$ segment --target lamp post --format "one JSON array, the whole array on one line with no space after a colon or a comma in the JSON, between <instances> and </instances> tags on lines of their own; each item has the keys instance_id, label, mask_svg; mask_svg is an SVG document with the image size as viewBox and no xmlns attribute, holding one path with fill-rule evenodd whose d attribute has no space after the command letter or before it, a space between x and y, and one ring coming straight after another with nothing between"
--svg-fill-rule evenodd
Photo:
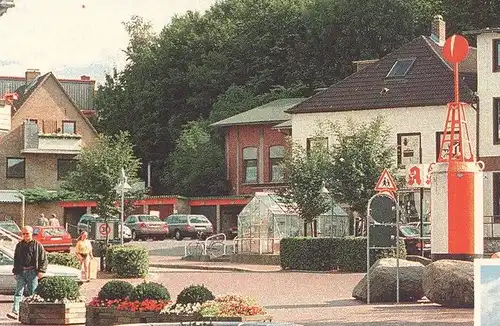
<instances>
[{"instance_id":1,"label":"lamp post","mask_svg":"<svg viewBox=\"0 0 500 326\"><path fill-rule=\"evenodd\" d=\"M123 169L122 167L120 180L118 184L115 188L115 189L121 196L121 209L120 230L120 242L122 246L124 242L123 240L124 220L124 193L132 188L128 183L124 168Z\"/></svg>"},{"instance_id":2,"label":"lamp post","mask_svg":"<svg viewBox=\"0 0 500 326\"><path fill-rule=\"evenodd\" d=\"M334 205L333 196L330 192L326 187L326 185L324 181L321 189L320 192L320 193L324 195L330 196L331 204L331 216L333 219L334 213ZM336 223L338 222L336 221L335 221Z\"/></svg>"}]
</instances>

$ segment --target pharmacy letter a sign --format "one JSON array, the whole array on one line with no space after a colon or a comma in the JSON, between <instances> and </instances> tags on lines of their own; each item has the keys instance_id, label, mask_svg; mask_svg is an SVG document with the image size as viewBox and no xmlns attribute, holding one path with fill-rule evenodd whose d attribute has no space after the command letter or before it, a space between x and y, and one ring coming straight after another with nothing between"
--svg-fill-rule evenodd
<instances>
[{"instance_id":1,"label":"pharmacy letter a sign","mask_svg":"<svg viewBox=\"0 0 500 326\"><path fill-rule=\"evenodd\" d=\"M412 188L430 188L430 182L431 171L432 165L428 164L413 164L406 167L406 181L407 187Z\"/></svg>"}]
</instances>

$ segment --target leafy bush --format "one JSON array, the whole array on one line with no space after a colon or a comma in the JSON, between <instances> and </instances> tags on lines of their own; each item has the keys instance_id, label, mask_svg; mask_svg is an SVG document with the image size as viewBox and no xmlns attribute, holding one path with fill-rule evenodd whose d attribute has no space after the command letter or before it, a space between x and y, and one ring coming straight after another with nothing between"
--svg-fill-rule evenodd
<instances>
[{"instance_id":1,"label":"leafy bush","mask_svg":"<svg viewBox=\"0 0 500 326\"><path fill-rule=\"evenodd\" d=\"M121 300L126 298L130 296L130 295L134 289L133 285L125 281L117 280L113 280L106 283L100 290L98 294L98 299L103 300L117 300L115 299Z\"/></svg>"},{"instance_id":2,"label":"leafy bush","mask_svg":"<svg viewBox=\"0 0 500 326\"><path fill-rule=\"evenodd\" d=\"M111 271L116 272L119 277L143 277L148 274L149 264L148 252L145 248L138 246L127 245L125 246L114 246L109 250L107 263L109 263L111 267ZM114 262L120 262L115 264Z\"/></svg>"},{"instance_id":3,"label":"leafy bush","mask_svg":"<svg viewBox=\"0 0 500 326\"><path fill-rule=\"evenodd\" d=\"M66 266L80 269L80 264L78 260L74 254L66 253L48 253L47 256L49 265L50 264L54 264Z\"/></svg>"},{"instance_id":4,"label":"leafy bush","mask_svg":"<svg viewBox=\"0 0 500 326\"><path fill-rule=\"evenodd\" d=\"M212 292L203 285L192 285L185 288L181 291L177 297L176 303L180 304L197 303L203 303L209 300L214 300L215 298Z\"/></svg>"},{"instance_id":5,"label":"leafy bush","mask_svg":"<svg viewBox=\"0 0 500 326\"><path fill-rule=\"evenodd\" d=\"M366 272L366 237L347 237L343 238L285 238L280 241L280 261L282 269L309 270L322 271L336 269L351 272ZM396 257L396 248L392 249L381 249L371 250L370 255L370 266L378 259L386 257ZM406 249L404 244L404 240L400 239L400 259L406 258Z\"/></svg>"},{"instance_id":6,"label":"leafy bush","mask_svg":"<svg viewBox=\"0 0 500 326\"><path fill-rule=\"evenodd\" d=\"M52 301L66 299L71 300L75 300L80 297L79 288L78 284L76 280L72 278L63 276L48 276L44 277L40 280L35 292L46 301Z\"/></svg>"},{"instance_id":7,"label":"leafy bush","mask_svg":"<svg viewBox=\"0 0 500 326\"><path fill-rule=\"evenodd\" d=\"M116 272L115 268L114 270L113 260L113 256L116 249L124 247L125 246L119 245L109 245L106 252L106 272ZM102 247L105 245L104 243L100 246Z\"/></svg>"},{"instance_id":8,"label":"leafy bush","mask_svg":"<svg viewBox=\"0 0 500 326\"><path fill-rule=\"evenodd\" d=\"M144 282L137 285L133 290L130 296L130 301L142 301L147 299L158 300L170 300L170 295L167 289L161 284L153 282Z\"/></svg>"}]
</instances>

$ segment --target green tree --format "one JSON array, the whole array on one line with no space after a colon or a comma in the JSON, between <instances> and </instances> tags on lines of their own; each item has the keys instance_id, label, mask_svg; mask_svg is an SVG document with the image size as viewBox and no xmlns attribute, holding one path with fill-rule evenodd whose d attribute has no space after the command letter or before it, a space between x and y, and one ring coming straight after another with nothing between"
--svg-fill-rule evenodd
<instances>
[{"instance_id":1,"label":"green tree","mask_svg":"<svg viewBox=\"0 0 500 326\"><path fill-rule=\"evenodd\" d=\"M376 193L374 188L384 168L393 169L395 149L387 144L390 131L384 122L383 118L379 117L369 123L355 123L349 120L344 124L330 124L326 129L328 133L332 135L335 140L331 146L331 165L327 182L327 187L337 202L348 204L354 210L365 216L368 200Z\"/></svg>"},{"instance_id":2,"label":"green tree","mask_svg":"<svg viewBox=\"0 0 500 326\"><path fill-rule=\"evenodd\" d=\"M140 166L139 160L133 155L133 148L128 133L122 132L115 136L100 135L96 143L91 146L83 148L81 152L78 156L78 162L74 171L69 174L62 187L77 194L81 197L96 201L96 213L100 216L106 218L117 214L118 210L115 204L119 198L115 188L119 181L122 167L128 177L128 183L133 184L138 181L137 173Z\"/></svg>"},{"instance_id":3,"label":"green tree","mask_svg":"<svg viewBox=\"0 0 500 326\"><path fill-rule=\"evenodd\" d=\"M182 131L177 143L177 145L166 166L164 172L163 181L167 190L173 194L179 194L189 196L197 196L218 195L227 193L227 187L225 169L224 149L220 142L211 133L212 130L207 121L201 120L189 122Z\"/></svg>"},{"instance_id":4,"label":"green tree","mask_svg":"<svg viewBox=\"0 0 500 326\"><path fill-rule=\"evenodd\" d=\"M328 210L329 204L324 195L320 193L322 187L327 179L330 165L330 160L327 148L320 148L314 149L308 152L299 144L293 144L287 154L283 163L286 185L279 193L289 208L295 211L304 222L304 234L308 235L308 226L310 226L311 234L315 236L317 235L315 223L317 217Z\"/></svg>"}]
</instances>

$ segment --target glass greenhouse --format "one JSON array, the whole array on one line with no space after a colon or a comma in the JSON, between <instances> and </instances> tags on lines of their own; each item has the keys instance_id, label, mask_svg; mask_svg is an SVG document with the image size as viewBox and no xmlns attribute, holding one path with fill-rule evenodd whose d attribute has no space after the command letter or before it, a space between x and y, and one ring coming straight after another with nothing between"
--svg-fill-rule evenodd
<instances>
[{"instance_id":1,"label":"glass greenhouse","mask_svg":"<svg viewBox=\"0 0 500 326\"><path fill-rule=\"evenodd\" d=\"M282 238L289 237L303 236L303 221L278 195L270 193L259 193L258 191L250 202L246 205L238 216L238 252L243 253L279 253L279 243ZM339 206L332 202L333 210L332 209L319 216L317 226L318 236L325 237L340 237L348 235L349 225L348 214Z\"/></svg>"}]
</instances>

